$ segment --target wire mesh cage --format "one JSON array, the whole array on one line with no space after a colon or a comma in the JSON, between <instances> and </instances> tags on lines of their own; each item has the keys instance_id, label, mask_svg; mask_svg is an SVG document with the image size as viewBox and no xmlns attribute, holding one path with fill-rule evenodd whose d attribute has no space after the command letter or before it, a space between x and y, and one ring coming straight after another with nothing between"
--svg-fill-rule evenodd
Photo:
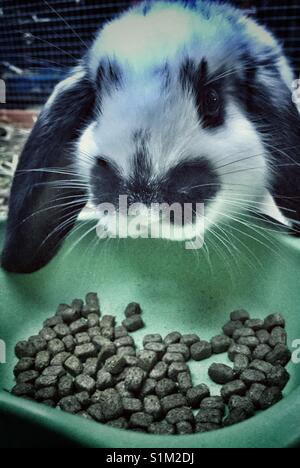
<instances>
[{"instance_id":1,"label":"wire mesh cage","mask_svg":"<svg viewBox=\"0 0 300 468\"><path fill-rule=\"evenodd\" d=\"M116 1L106 2L94 0L0 0L0 77L4 79L7 87L6 94L6 108L33 108L41 106L46 100L56 83L65 76L68 71L82 55L103 23L137 2L133 1ZM283 1L271 0L235 0L231 2L245 9L263 23L268 25L282 42L296 70L300 71L300 29L299 25L300 15L300 5L298 0L289 0L287 5Z\"/></svg>"}]
</instances>

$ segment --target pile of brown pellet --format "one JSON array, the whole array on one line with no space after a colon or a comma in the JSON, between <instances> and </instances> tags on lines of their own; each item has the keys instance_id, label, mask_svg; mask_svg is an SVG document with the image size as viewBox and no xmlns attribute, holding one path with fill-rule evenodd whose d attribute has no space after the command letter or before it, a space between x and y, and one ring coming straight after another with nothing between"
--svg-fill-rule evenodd
<instances>
[{"instance_id":1,"label":"pile of brown pellet","mask_svg":"<svg viewBox=\"0 0 300 468\"><path fill-rule=\"evenodd\" d=\"M288 348L284 318L278 314L269 315L265 320L253 320L245 310L233 311L230 321L223 327L223 333L215 337L209 342L201 340L196 334L183 335L178 332L172 332L163 339L159 334L146 335L143 340L143 349L138 349L130 333L143 327L142 311L138 303L132 303L127 306L122 326L117 326L115 317L108 315L101 316L98 296L94 293L88 293L85 303L77 299L70 305L60 305L55 316L45 321L44 326L38 335L16 345L15 351L19 361L14 370L17 384L12 391L14 395L37 401L73 414L118 428L157 434L187 434L214 430L243 421L253 416L256 411L266 409L278 402L282 397L282 392L290 377L285 367L292 357ZM221 385L220 396L212 396L207 384L194 385L187 362L191 359L201 361L220 353L227 353L234 366L213 363L209 368L208 374L212 381Z\"/></svg>"}]
</instances>

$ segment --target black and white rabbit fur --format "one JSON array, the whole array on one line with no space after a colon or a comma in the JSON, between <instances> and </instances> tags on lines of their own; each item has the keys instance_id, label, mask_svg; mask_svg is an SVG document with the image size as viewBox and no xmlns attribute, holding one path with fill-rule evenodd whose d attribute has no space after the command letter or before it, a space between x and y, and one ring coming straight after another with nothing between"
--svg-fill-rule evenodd
<instances>
[{"instance_id":1,"label":"black and white rabbit fur","mask_svg":"<svg viewBox=\"0 0 300 468\"><path fill-rule=\"evenodd\" d=\"M258 205L269 191L286 217L296 226L300 221L300 118L292 99L293 74L280 45L271 33L238 10L222 2L201 0L195 1L145 1L105 25L80 63L67 79L57 86L42 112L23 151L13 184L2 263L3 268L11 272L28 273L38 270L53 258L88 199L96 205L101 202L115 202L120 194L127 194L131 202L205 202L207 227L232 213L243 212ZM190 237L195 236L197 224L191 226Z\"/></svg>"}]
</instances>

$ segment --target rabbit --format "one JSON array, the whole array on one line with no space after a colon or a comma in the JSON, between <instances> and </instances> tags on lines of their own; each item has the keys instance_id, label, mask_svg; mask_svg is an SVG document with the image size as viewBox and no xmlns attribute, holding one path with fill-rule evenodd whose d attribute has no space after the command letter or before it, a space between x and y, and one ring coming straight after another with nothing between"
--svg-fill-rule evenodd
<instances>
[{"instance_id":1,"label":"rabbit","mask_svg":"<svg viewBox=\"0 0 300 468\"><path fill-rule=\"evenodd\" d=\"M239 214L257 210L267 195L296 232L300 217L300 117L292 97L293 72L280 44L270 32L242 11L224 2L202 0L192 1L161 1L146 1L132 7L102 27L81 60L65 80L58 84L41 113L22 153L12 187L4 247L1 259L2 267L10 273L31 273L44 267L55 256L66 237L73 228L82 209L90 202L96 207L103 202L116 204L120 194L128 196L129 204L142 203L147 207L152 203L205 204L205 230ZM192 238L197 232L197 222L193 222L185 238Z\"/></svg>"}]
</instances>

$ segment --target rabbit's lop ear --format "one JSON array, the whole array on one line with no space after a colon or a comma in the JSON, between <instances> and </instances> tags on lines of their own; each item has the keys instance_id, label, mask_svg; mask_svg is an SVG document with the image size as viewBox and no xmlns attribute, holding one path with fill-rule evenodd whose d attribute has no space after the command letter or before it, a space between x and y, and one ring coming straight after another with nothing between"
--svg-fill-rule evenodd
<instances>
[{"instance_id":1,"label":"rabbit's lop ear","mask_svg":"<svg viewBox=\"0 0 300 468\"><path fill-rule=\"evenodd\" d=\"M247 75L248 76L247 85L249 98L248 112L262 138L266 151L269 167L269 189L280 210L291 222L295 233L300 232L300 115L295 103L295 88L294 74L288 62L280 45L271 34L248 18L247 23L247 30L249 39L250 65Z\"/></svg>"},{"instance_id":2,"label":"rabbit's lop ear","mask_svg":"<svg viewBox=\"0 0 300 468\"><path fill-rule=\"evenodd\" d=\"M20 159L12 187L4 248L1 259L2 267L8 271L19 273L30 273L43 267L53 258L63 240L72 228L80 211L87 202L87 191L84 183L80 179L80 175L76 175L73 165L76 157L75 142L79 136L82 129L92 117L95 98L94 86L82 67L76 69L75 73L57 86L41 114L26 144Z\"/></svg>"}]
</instances>

